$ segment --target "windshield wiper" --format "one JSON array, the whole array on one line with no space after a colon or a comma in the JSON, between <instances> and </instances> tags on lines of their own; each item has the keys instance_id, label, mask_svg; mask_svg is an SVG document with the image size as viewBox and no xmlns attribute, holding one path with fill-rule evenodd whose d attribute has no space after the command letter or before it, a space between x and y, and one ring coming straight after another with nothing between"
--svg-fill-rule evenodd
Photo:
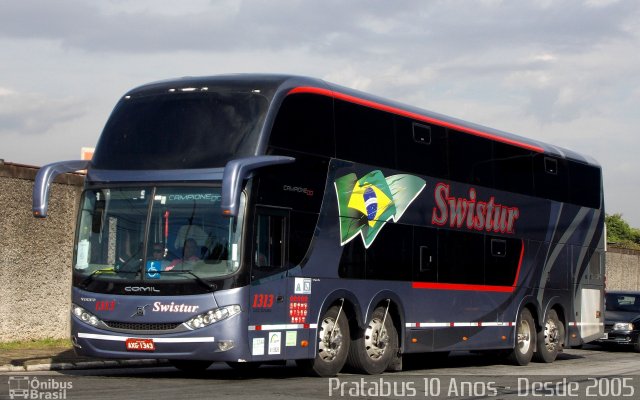
<instances>
[{"instance_id":1,"label":"windshield wiper","mask_svg":"<svg viewBox=\"0 0 640 400\"><path fill-rule=\"evenodd\" d=\"M94 271L85 278L83 280L80 284L80 286L86 288L89 283L93 280L94 276L99 274L106 273L112 273L116 274L123 273L137 273L140 271L117 271L112 267L108 267L110 268L105 268L96 270Z\"/></svg>"},{"instance_id":2,"label":"windshield wiper","mask_svg":"<svg viewBox=\"0 0 640 400\"><path fill-rule=\"evenodd\" d=\"M195 273L191 270L172 270L168 271L162 271L158 272L161 274L166 273L185 273L190 275L194 277L196 280L198 282L212 291L217 289L217 285L214 283L209 282L204 279Z\"/></svg>"}]
</instances>

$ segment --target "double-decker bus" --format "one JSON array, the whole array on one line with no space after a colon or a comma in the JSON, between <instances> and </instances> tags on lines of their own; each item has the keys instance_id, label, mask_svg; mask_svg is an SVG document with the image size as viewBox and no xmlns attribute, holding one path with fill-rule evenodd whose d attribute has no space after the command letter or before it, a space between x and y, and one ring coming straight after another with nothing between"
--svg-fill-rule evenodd
<instances>
[{"instance_id":1,"label":"double-decker bus","mask_svg":"<svg viewBox=\"0 0 640 400\"><path fill-rule=\"evenodd\" d=\"M78 354L104 358L168 358L178 369L201 370L217 360L241 369L291 359L320 376L334 376L346 365L368 375L401 368L403 355L422 352L425 359L456 350L499 350L520 366L533 359L551 363L564 346L577 346L600 337L603 331L604 216L601 168L592 158L561 148L379 98L317 79L274 75L232 75L160 81L133 89L121 98L107 122L91 162L71 161L49 164L40 170L34 186L34 216L46 217L49 185L58 173L87 170L77 223L72 276L71 337Z\"/></svg>"}]
</instances>

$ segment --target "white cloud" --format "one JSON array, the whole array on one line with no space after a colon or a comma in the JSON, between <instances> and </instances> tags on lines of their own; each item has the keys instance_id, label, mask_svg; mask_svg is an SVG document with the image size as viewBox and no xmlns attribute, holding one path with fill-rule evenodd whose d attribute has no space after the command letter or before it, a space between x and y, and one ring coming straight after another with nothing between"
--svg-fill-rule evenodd
<instances>
[{"instance_id":1,"label":"white cloud","mask_svg":"<svg viewBox=\"0 0 640 400\"><path fill-rule=\"evenodd\" d=\"M8 96L14 94L15 92L10 89L2 87L0 87L0 96Z\"/></svg>"},{"instance_id":2,"label":"white cloud","mask_svg":"<svg viewBox=\"0 0 640 400\"><path fill-rule=\"evenodd\" d=\"M5 133L19 133L27 135L31 135L35 134L42 135L46 134L54 125L77 118L84 112L84 106L74 99L48 98L40 94L28 93L18 93L4 89L0 89L0 134Z\"/></svg>"},{"instance_id":3,"label":"white cloud","mask_svg":"<svg viewBox=\"0 0 640 400\"><path fill-rule=\"evenodd\" d=\"M619 2L621 0L586 0L585 4L590 7L599 8L601 8L606 7Z\"/></svg>"}]
</instances>

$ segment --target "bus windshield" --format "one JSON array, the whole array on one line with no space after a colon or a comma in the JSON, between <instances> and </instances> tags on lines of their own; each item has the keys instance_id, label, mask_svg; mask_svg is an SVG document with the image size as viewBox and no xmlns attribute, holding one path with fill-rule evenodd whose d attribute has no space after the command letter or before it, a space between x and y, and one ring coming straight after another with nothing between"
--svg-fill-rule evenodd
<instances>
[{"instance_id":1,"label":"bus windshield","mask_svg":"<svg viewBox=\"0 0 640 400\"><path fill-rule=\"evenodd\" d=\"M109 119L99 140L92 161L93 168L100 169L131 170L213 168L224 167L229 160L254 155L258 141L257 137L264 121L269 102L264 96L257 92L227 91L210 92L199 90L195 92L178 91L139 97L125 97L118 105Z\"/></svg>"},{"instance_id":2,"label":"bus windshield","mask_svg":"<svg viewBox=\"0 0 640 400\"><path fill-rule=\"evenodd\" d=\"M91 189L85 191L82 199L74 266L74 273L97 279L109 279L144 280L207 279L217 278L235 272L239 265L238 250L240 233L236 231L236 218L223 217L220 209L221 189L209 187L131 187Z\"/></svg>"}]
</instances>

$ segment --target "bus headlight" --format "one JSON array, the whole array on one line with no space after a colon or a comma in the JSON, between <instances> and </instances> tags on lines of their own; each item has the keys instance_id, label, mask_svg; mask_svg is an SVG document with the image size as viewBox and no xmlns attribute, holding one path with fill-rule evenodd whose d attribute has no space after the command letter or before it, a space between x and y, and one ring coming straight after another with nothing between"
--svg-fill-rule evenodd
<instances>
[{"instance_id":1,"label":"bus headlight","mask_svg":"<svg viewBox=\"0 0 640 400\"><path fill-rule=\"evenodd\" d=\"M77 318L86 323L93 326L97 326L101 321L94 315L87 311L83 308L72 303L72 312Z\"/></svg>"},{"instance_id":2,"label":"bus headlight","mask_svg":"<svg viewBox=\"0 0 640 400\"><path fill-rule=\"evenodd\" d=\"M618 331L632 331L633 329L633 323L625 322L617 322L619 323L615 323L613 327L613 330Z\"/></svg>"},{"instance_id":3,"label":"bus headlight","mask_svg":"<svg viewBox=\"0 0 640 400\"><path fill-rule=\"evenodd\" d=\"M232 305L228 306L222 307L206 312L195 317L184 323L189 329L196 329L210 325L214 323L228 318L241 312L241 307L238 305Z\"/></svg>"}]
</instances>

